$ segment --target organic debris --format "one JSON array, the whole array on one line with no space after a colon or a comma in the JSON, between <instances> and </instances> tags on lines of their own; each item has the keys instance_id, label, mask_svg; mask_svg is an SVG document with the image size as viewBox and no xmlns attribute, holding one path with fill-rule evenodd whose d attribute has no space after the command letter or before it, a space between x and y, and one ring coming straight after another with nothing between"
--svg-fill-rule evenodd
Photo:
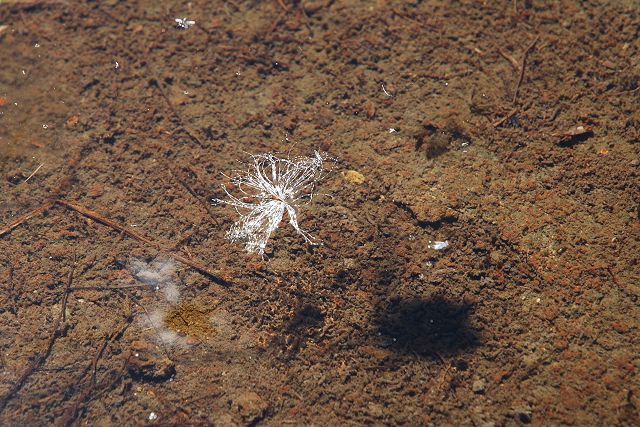
<instances>
[{"instance_id":1,"label":"organic debris","mask_svg":"<svg viewBox=\"0 0 640 427\"><path fill-rule=\"evenodd\" d=\"M180 304L172 309L165 316L164 323L166 327L178 333L199 339L205 339L213 335L215 331L210 320L208 315L212 310L196 303Z\"/></svg>"},{"instance_id":2,"label":"organic debris","mask_svg":"<svg viewBox=\"0 0 640 427\"><path fill-rule=\"evenodd\" d=\"M581 125L569 129L560 135L555 136L561 136L560 143L565 143L578 142L583 141L593 135L593 127L588 125Z\"/></svg>"},{"instance_id":3,"label":"organic debris","mask_svg":"<svg viewBox=\"0 0 640 427\"><path fill-rule=\"evenodd\" d=\"M466 146L471 142L471 138L467 134L461 125L454 119L449 119L443 123L425 122L422 126L422 130L416 137L416 150L425 151L428 158L435 158L447 152L453 145L458 143L462 146Z\"/></svg>"},{"instance_id":4,"label":"organic debris","mask_svg":"<svg viewBox=\"0 0 640 427\"><path fill-rule=\"evenodd\" d=\"M186 18L176 18L175 20L176 24L179 29L188 29L194 25L195 25L195 21L194 20L190 20Z\"/></svg>"},{"instance_id":5,"label":"organic debris","mask_svg":"<svg viewBox=\"0 0 640 427\"><path fill-rule=\"evenodd\" d=\"M448 240L446 241L436 241L432 243L428 244L430 248L438 251L443 250L449 247L449 242Z\"/></svg>"},{"instance_id":6,"label":"organic debris","mask_svg":"<svg viewBox=\"0 0 640 427\"><path fill-rule=\"evenodd\" d=\"M222 187L230 200L215 199L214 201L232 205L241 219L227 232L226 237L233 242L244 242L247 252L263 255L268 240L282 220L285 210L288 214L290 223L306 242L313 244L313 238L299 227L297 219L297 208L313 199L316 184L325 176L325 163L328 158L326 154L316 151L313 157L278 158L272 153L253 155L251 163L245 171L236 171L234 177L228 177L242 195L238 197L232 195L223 184Z\"/></svg>"},{"instance_id":7,"label":"organic debris","mask_svg":"<svg viewBox=\"0 0 640 427\"><path fill-rule=\"evenodd\" d=\"M364 175L357 171L353 170L349 170L342 173L342 174L345 180L351 184L358 185L364 183L365 179Z\"/></svg>"}]
</instances>

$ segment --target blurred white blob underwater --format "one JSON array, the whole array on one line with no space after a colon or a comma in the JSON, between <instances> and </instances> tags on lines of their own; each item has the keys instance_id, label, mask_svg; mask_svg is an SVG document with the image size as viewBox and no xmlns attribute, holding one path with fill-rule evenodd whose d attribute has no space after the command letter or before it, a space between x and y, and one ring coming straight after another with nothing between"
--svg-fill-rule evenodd
<instances>
[{"instance_id":1,"label":"blurred white blob underwater","mask_svg":"<svg viewBox=\"0 0 640 427\"><path fill-rule=\"evenodd\" d=\"M146 320L142 322L143 326L154 330L156 336L160 343L161 344L167 347L181 347L188 348L189 346L188 340L183 336L167 328L165 324L166 312L161 309L156 309L147 316Z\"/></svg>"},{"instance_id":2,"label":"blurred white blob underwater","mask_svg":"<svg viewBox=\"0 0 640 427\"><path fill-rule=\"evenodd\" d=\"M162 290L167 301L173 304L178 303L180 296L179 288L176 284L177 280L175 262L171 258L158 257L148 263L138 259L132 260L130 264L130 271L137 280L152 287L157 291Z\"/></svg>"}]
</instances>

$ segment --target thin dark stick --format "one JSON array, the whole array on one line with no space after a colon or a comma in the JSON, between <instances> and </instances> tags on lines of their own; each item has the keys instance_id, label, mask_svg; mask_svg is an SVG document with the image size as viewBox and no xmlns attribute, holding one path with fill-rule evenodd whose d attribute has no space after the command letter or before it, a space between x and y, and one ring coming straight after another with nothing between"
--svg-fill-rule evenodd
<instances>
[{"instance_id":1,"label":"thin dark stick","mask_svg":"<svg viewBox=\"0 0 640 427\"><path fill-rule=\"evenodd\" d=\"M498 120L492 124L494 127L498 127L499 126L515 115L518 111L518 108L514 108L504 117L503 118Z\"/></svg>"},{"instance_id":2,"label":"thin dark stick","mask_svg":"<svg viewBox=\"0 0 640 427\"><path fill-rule=\"evenodd\" d=\"M211 218L214 219L215 217L214 213L211 207L211 205L204 201L201 196L196 193L177 173L170 168L168 170L174 179L185 188L185 190L191 194L207 211Z\"/></svg>"},{"instance_id":3,"label":"thin dark stick","mask_svg":"<svg viewBox=\"0 0 640 427\"><path fill-rule=\"evenodd\" d=\"M284 18L288 12L287 10L283 10L273 22L271 26L266 30L265 37L270 35L277 28L280 23Z\"/></svg>"},{"instance_id":4,"label":"thin dark stick","mask_svg":"<svg viewBox=\"0 0 640 427\"><path fill-rule=\"evenodd\" d=\"M56 203L62 205L96 221L119 231L136 240L146 243L153 243L151 240L110 220L98 213L90 210L82 206L62 200L57 200Z\"/></svg>"},{"instance_id":5,"label":"thin dark stick","mask_svg":"<svg viewBox=\"0 0 640 427\"><path fill-rule=\"evenodd\" d=\"M57 335L58 330L65 316L67 296L73 280L74 265L70 271L68 280L64 291L62 308L53 328L45 351L38 356L25 370L19 378L5 395L0 400L0 412L3 411L7 404L24 385L27 380L34 371L42 366L52 351Z\"/></svg>"},{"instance_id":6,"label":"thin dark stick","mask_svg":"<svg viewBox=\"0 0 640 427\"><path fill-rule=\"evenodd\" d=\"M156 86L167 104L169 108L179 123L181 128L196 142L202 147L205 148L206 146L189 126L186 125L181 115L175 107L161 85L160 81L157 77L153 76L149 82L154 86Z\"/></svg>"},{"instance_id":7,"label":"thin dark stick","mask_svg":"<svg viewBox=\"0 0 640 427\"><path fill-rule=\"evenodd\" d=\"M125 234L130 237L141 242L149 244L159 252L171 257L184 264L196 270L220 284L227 286L230 282L198 262L184 257L178 254L163 250L159 244L151 239L120 225L98 213L88 209L80 205L62 200L58 200L57 203L77 212L82 215L90 218L102 224L110 227Z\"/></svg>"},{"instance_id":8,"label":"thin dark stick","mask_svg":"<svg viewBox=\"0 0 640 427\"><path fill-rule=\"evenodd\" d=\"M14 296L15 287L15 283L13 280L13 268L10 266L8 271L7 280L10 285L9 290L8 301L10 305L10 310L15 316L17 313L17 311L15 303L18 297Z\"/></svg>"},{"instance_id":9,"label":"thin dark stick","mask_svg":"<svg viewBox=\"0 0 640 427\"><path fill-rule=\"evenodd\" d=\"M520 67L520 66L515 58L505 52L501 49L498 49L499 54L505 58L511 65L514 69L515 71L519 71Z\"/></svg>"},{"instance_id":10,"label":"thin dark stick","mask_svg":"<svg viewBox=\"0 0 640 427\"><path fill-rule=\"evenodd\" d=\"M80 205L63 200L57 200L48 203L22 216L0 231L0 237L8 233L26 221L47 211L56 204L63 206L75 211L80 214L112 228L138 241L152 245L158 251L174 258L184 264L196 270L220 284L228 285L229 281L223 278L200 263L170 252L164 250L155 242L149 238L118 224L98 213Z\"/></svg>"},{"instance_id":11,"label":"thin dark stick","mask_svg":"<svg viewBox=\"0 0 640 427\"><path fill-rule=\"evenodd\" d=\"M0 237L5 236L3 235L10 233L14 229L25 222L34 217L42 214L50 209L54 204L54 202L48 202L40 207L29 212L23 215L10 224L4 228L0 230Z\"/></svg>"},{"instance_id":12,"label":"thin dark stick","mask_svg":"<svg viewBox=\"0 0 640 427\"><path fill-rule=\"evenodd\" d=\"M147 284L136 284L134 285L108 286L84 286L74 287L69 290L71 291L94 290L98 291L115 290L123 289L140 288L150 288L154 286Z\"/></svg>"},{"instance_id":13,"label":"thin dark stick","mask_svg":"<svg viewBox=\"0 0 640 427\"><path fill-rule=\"evenodd\" d=\"M523 55L520 67L520 73L518 81L515 90L513 98L512 103L515 104L518 96L520 86L521 86L524 76L526 65L526 61L530 51L534 47L538 40L540 36L536 36L536 37L527 47Z\"/></svg>"},{"instance_id":14,"label":"thin dark stick","mask_svg":"<svg viewBox=\"0 0 640 427\"><path fill-rule=\"evenodd\" d=\"M113 339L117 339L122 336L133 320L133 314L129 314L126 320L126 324L116 333L107 335L103 341L102 345L98 349L91 362L85 368L80 376L80 379L84 377L90 369L93 369L92 380L72 406L69 406L65 411L58 425L62 425L66 426L71 424L78 416L82 407L86 406L88 398L95 389L97 382L96 378L97 372L97 363L102 356L109 342Z\"/></svg>"},{"instance_id":15,"label":"thin dark stick","mask_svg":"<svg viewBox=\"0 0 640 427\"><path fill-rule=\"evenodd\" d=\"M107 346L108 343L111 337L111 335L107 335L104 340L102 345L96 353L92 361L92 367L93 371L92 376L92 386L95 387L96 383L97 365L98 361L102 355Z\"/></svg>"}]
</instances>

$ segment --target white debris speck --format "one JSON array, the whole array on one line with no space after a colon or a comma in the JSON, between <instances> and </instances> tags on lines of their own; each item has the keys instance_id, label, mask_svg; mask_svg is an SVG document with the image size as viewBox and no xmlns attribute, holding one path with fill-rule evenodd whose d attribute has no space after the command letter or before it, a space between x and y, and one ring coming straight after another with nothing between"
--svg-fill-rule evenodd
<instances>
[{"instance_id":1,"label":"white debris speck","mask_svg":"<svg viewBox=\"0 0 640 427\"><path fill-rule=\"evenodd\" d=\"M386 96L387 95L388 97L392 97L392 96L385 88L383 83L381 86L382 86L382 89Z\"/></svg>"},{"instance_id":2,"label":"white debris speck","mask_svg":"<svg viewBox=\"0 0 640 427\"><path fill-rule=\"evenodd\" d=\"M115 68L118 69L119 68L119 64L118 61L115 61Z\"/></svg>"},{"instance_id":3,"label":"white debris speck","mask_svg":"<svg viewBox=\"0 0 640 427\"><path fill-rule=\"evenodd\" d=\"M429 246L431 249L438 250L442 250L447 248L448 246L449 248L449 244L448 240L446 241L440 241L430 242Z\"/></svg>"},{"instance_id":4,"label":"white debris speck","mask_svg":"<svg viewBox=\"0 0 640 427\"><path fill-rule=\"evenodd\" d=\"M540 297L539 299L538 297L536 300L536 303L540 303L541 301Z\"/></svg>"},{"instance_id":5,"label":"white debris speck","mask_svg":"<svg viewBox=\"0 0 640 427\"><path fill-rule=\"evenodd\" d=\"M40 46L40 44L39 43L35 43L34 47L37 48L41 47Z\"/></svg>"},{"instance_id":6,"label":"white debris speck","mask_svg":"<svg viewBox=\"0 0 640 427\"><path fill-rule=\"evenodd\" d=\"M48 127L48 125L46 124L44 124L42 125L43 129L47 129Z\"/></svg>"},{"instance_id":7,"label":"white debris speck","mask_svg":"<svg viewBox=\"0 0 640 427\"><path fill-rule=\"evenodd\" d=\"M26 71L24 70L22 70L22 74L25 75L26 75Z\"/></svg>"},{"instance_id":8,"label":"white debris speck","mask_svg":"<svg viewBox=\"0 0 640 427\"><path fill-rule=\"evenodd\" d=\"M195 25L195 21L191 20L189 20L186 18L176 18L175 21L177 25L178 28L183 29L188 29L192 26Z\"/></svg>"},{"instance_id":9,"label":"white debris speck","mask_svg":"<svg viewBox=\"0 0 640 427\"><path fill-rule=\"evenodd\" d=\"M150 421L153 421L157 419L158 416L157 415L155 412L151 412L148 417L149 422Z\"/></svg>"},{"instance_id":10,"label":"white debris speck","mask_svg":"<svg viewBox=\"0 0 640 427\"><path fill-rule=\"evenodd\" d=\"M398 131L394 128L389 128L389 133L395 133Z\"/></svg>"}]
</instances>

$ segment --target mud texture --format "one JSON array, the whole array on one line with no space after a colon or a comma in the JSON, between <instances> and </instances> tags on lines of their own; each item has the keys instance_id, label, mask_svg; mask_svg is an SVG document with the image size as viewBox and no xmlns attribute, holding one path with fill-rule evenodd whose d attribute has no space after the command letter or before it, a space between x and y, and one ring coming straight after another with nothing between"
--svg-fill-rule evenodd
<instances>
[{"instance_id":1,"label":"mud texture","mask_svg":"<svg viewBox=\"0 0 640 427\"><path fill-rule=\"evenodd\" d=\"M336 1L86 1L0 0L0 424L5 425L425 425L639 425L640 399L640 192L640 6L637 1ZM248 154L273 151L309 156L317 148L338 159L335 169L317 189L322 194L299 212L299 223L323 244L309 247L285 220L267 246L264 260L223 237L237 217L232 207L210 203L223 195L220 185ZM190 29L176 29L175 17L196 20ZM434 241L449 241L444 250L431 249Z\"/></svg>"}]
</instances>

